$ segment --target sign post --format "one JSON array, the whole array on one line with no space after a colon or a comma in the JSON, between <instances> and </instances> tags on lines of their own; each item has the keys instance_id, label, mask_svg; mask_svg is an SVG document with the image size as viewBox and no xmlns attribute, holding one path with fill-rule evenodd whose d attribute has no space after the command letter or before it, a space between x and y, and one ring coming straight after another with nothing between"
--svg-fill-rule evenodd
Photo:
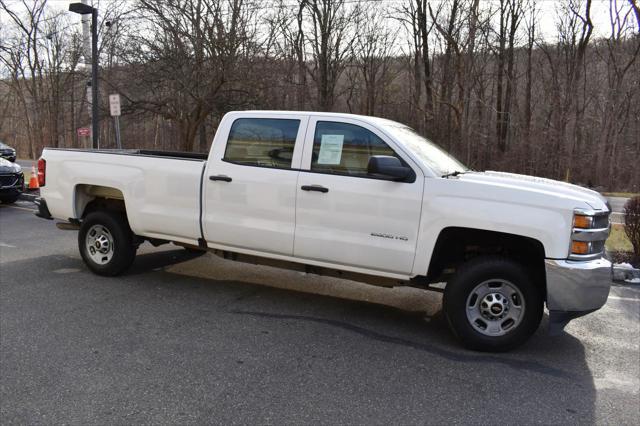
<instances>
[{"instance_id":1,"label":"sign post","mask_svg":"<svg viewBox=\"0 0 640 426\"><path fill-rule=\"evenodd\" d=\"M114 118L114 124L116 135L116 144L118 149L122 149L120 131L119 121L119 117L121 114L121 107L120 98L119 94L109 94L110 115Z\"/></svg>"}]
</instances>

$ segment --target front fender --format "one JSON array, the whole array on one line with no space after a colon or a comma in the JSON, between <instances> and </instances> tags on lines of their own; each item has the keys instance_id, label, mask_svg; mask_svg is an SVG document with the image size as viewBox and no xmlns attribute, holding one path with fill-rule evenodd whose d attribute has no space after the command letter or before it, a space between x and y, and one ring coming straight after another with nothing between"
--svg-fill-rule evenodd
<instances>
[{"instance_id":1,"label":"front fender","mask_svg":"<svg viewBox=\"0 0 640 426\"><path fill-rule=\"evenodd\" d=\"M530 238L539 241L544 248L545 257L561 259L567 258L574 210L562 204L555 205L535 197L528 198L526 191L510 191L503 188L474 188L473 184L448 179L429 179L425 184L425 190L416 259L413 272L414 275L423 275L427 273L438 237L445 228L452 227L470 228L511 234Z\"/></svg>"}]
</instances>

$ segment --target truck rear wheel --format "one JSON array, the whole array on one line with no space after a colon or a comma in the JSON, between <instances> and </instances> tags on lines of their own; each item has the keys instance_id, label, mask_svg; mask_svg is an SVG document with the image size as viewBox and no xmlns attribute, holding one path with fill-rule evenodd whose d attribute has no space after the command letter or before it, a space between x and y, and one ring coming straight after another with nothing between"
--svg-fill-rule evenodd
<instances>
[{"instance_id":1,"label":"truck rear wheel","mask_svg":"<svg viewBox=\"0 0 640 426\"><path fill-rule=\"evenodd\" d=\"M541 320L543 311L543 294L531 279L531 275L525 267L510 259L497 257L479 257L471 260L459 267L455 275L446 285L443 302L444 313L452 330L465 346L474 350L493 352L507 351L524 343L537 329Z\"/></svg>"},{"instance_id":2,"label":"truck rear wheel","mask_svg":"<svg viewBox=\"0 0 640 426\"><path fill-rule=\"evenodd\" d=\"M87 266L96 274L106 276L116 276L125 271L132 263L135 257L136 248L133 242L133 234L124 215L120 213L107 211L95 211L87 215L81 226L78 236L79 249L82 257Z\"/></svg>"}]
</instances>

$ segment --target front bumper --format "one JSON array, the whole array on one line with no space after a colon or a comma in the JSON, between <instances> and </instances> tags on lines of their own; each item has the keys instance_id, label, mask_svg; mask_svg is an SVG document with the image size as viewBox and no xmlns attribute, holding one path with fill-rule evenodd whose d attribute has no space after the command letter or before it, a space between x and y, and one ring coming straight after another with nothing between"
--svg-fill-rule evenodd
<instances>
[{"instance_id":1,"label":"front bumper","mask_svg":"<svg viewBox=\"0 0 640 426\"><path fill-rule=\"evenodd\" d=\"M606 259L600 258L589 261L579 261L546 259L545 264L547 291L547 304L550 314L550 332L554 334L560 332L570 320L594 311L600 308L606 303L612 281L612 264Z\"/></svg>"},{"instance_id":2,"label":"front bumper","mask_svg":"<svg viewBox=\"0 0 640 426\"><path fill-rule=\"evenodd\" d=\"M24 175L21 173L15 173L11 174L2 174L0 177L0 195L10 196L17 195L22 193L24 189Z\"/></svg>"}]
</instances>

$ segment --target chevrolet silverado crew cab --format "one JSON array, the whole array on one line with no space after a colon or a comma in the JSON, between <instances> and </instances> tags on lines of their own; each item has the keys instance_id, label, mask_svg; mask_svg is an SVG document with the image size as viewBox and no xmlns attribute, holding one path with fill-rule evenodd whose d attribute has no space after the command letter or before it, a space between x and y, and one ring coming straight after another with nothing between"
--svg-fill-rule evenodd
<instances>
[{"instance_id":1,"label":"chevrolet silverado crew cab","mask_svg":"<svg viewBox=\"0 0 640 426\"><path fill-rule=\"evenodd\" d=\"M222 119L208 155L138 150L93 150L45 149L37 165L41 191L38 216L64 221L58 227L79 229L79 250L86 265L96 274L114 276L122 273L133 263L137 247L146 240L155 245L170 242L194 250L208 250L227 259L290 268L385 286L412 286L443 291L443 311L453 332L465 345L476 350L495 351L508 350L526 341L538 327L546 304L552 331L560 331L569 320L601 308L607 299L611 280L611 263L603 257L604 244L610 230L608 205L599 193L562 182L516 174L472 171L405 125L384 119L344 114L306 112L252 111L227 113Z\"/></svg>"}]
</instances>

